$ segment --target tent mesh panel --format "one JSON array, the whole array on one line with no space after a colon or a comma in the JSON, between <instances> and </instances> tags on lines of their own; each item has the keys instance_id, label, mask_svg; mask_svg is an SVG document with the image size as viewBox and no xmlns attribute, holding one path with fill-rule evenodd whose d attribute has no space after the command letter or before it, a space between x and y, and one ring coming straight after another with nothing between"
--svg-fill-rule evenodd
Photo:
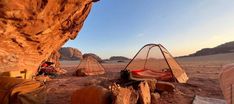
<instances>
[{"instance_id":1,"label":"tent mesh panel","mask_svg":"<svg viewBox=\"0 0 234 104\"><path fill-rule=\"evenodd\" d=\"M161 48L164 54L166 59L167 59L168 63L170 66L172 70L171 70L173 73L175 77L180 77L182 73L184 73L183 69L182 69L178 63L176 61L165 48L161 47L163 48Z\"/></svg>"},{"instance_id":2,"label":"tent mesh panel","mask_svg":"<svg viewBox=\"0 0 234 104\"><path fill-rule=\"evenodd\" d=\"M141 50L128 66L127 69L130 70L135 70L146 69L153 70L157 71L162 72L163 69L169 69L168 65L167 65L166 61L163 56L163 55L160 50L159 47L146 46L146 47ZM148 57L147 55L148 53Z\"/></svg>"}]
</instances>

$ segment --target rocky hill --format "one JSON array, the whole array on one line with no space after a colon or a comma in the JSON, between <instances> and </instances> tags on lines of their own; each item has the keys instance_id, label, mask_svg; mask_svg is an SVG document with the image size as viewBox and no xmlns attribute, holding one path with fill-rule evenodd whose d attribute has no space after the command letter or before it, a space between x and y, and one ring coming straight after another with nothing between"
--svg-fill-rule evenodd
<instances>
[{"instance_id":1,"label":"rocky hill","mask_svg":"<svg viewBox=\"0 0 234 104\"><path fill-rule=\"evenodd\" d=\"M111 56L109 60L129 60L129 58L122 56L112 56L112 58Z\"/></svg>"},{"instance_id":2,"label":"rocky hill","mask_svg":"<svg viewBox=\"0 0 234 104\"><path fill-rule=\"evenodd\" d=\"M70 47L63 47L59 50L60 56L61 54L60 60L78 60L82 59L82 55L81 51L78 50L78 49Z\"/></svg>"},{"instance_id":3,"label":"rocky hill","mask_svg":"<svg viewBox=\"0 0 234 104\"><path fill-rule=\"evenodd\" d=\"M212 55L216 54L229 53L234 53L234 41L230 42L228 42L220 45L213 48L205 48L198 51L192 54L188 55L189 56L199 56Z\"/></svg>"}]
</instances>

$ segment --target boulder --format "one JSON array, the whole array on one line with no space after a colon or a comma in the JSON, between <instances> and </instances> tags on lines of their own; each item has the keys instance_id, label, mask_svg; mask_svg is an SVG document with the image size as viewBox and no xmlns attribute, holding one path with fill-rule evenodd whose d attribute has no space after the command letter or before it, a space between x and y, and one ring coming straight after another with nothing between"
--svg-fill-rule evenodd
<instances>
[{"instance_id":1,"label":"boulder","mask_svg":"<svg viewBox=\"0 0 234 104\"><path fill-rule=\"evenodd\" d=\"M175 87L172 83L168 82L158 81L156 84L156 90L162 92L166 91L167 92L174 92L175 88Z\"/></svg>"},{"instance_id":2,"label":"boulder","mask_svg":"<svg viewBox=\"0 0 234 104\"><path fill-rule=\"evenodd\" d=\"M149 84L150 92L155 92L156 88L156 86L157 80L153 79L151 80L147 80L148 86Z\"/></svg>"},{"instance_id":3,"label":"boulder","mask_svg":"<svg viewBox=\"0 0 234 104\"><path fill-rule=\"evenodd\" d=\"M160 94L158 93L151 93L151 104L159 104Z\"/></svg>"},{"instance_id":4,"label":"boulder","mask_svg":"<svg viewBox=\"0 0 234 104\"><path fill-rule=\"evenodd\" d=\"M139 99L141 104L151 104L151 100L150 89L148 84L145 80L143 83L142 81L139 85L139 96L140 94Z\"/></svg>"},{"instance_id":5,"label":"boulder","mask_svg":"<svg viewBox=\"0 0 234 104\"><path fill-rule=\"evenodd\" d=\"M233 77L234 73L234 63L230 64L223 66L220 72L219 77L220 89L221 87L222 92L227 103L228 104L232 104L234 102L234 81ZM233 97L231 97L232 95Z\"/></svg>"},{"instance_id":6,"label":"boulder","mask_svg":"<svg viewBox=\"0 0 234 104\"><path fill-rule=\"evenodd\" d=\"M58 50L66 42L70 39L76 38L77 34L81 29L85 20L89 13L93 4L93 0L21 0L19 3L14 0L0 0L0 47L0 72L10 71L15 70L31 70L35 72L43 61L48 59L52 52Z\"/></svg>"},{"instance_id":7,"label":"boulder","mask_svg":"<svg viewBox=\"0 0 234 104\"><path fill-rule=\"evenodd\" d=\"M90 87L86 87L78 90L73 93L71 99L71 104L110 104L111 102L111 95L110 91L109 91L106 89L102 87L98 86L88 86Z\"/></svg>"},{"instance_id":8,"label":"boulder","mask_svg":"<svg viewBox=\"0 0 234 104\"><path fill-rule=\"evenodd\" d=\"M75 48L69 47L62 47L59 51L59 52L61 55L60 59L63 60L78 60L82 59L82 55L81 51Z\"/></svg>"},{"instance_id":9,"label":"boulder","mask_svg":"<svg viewBox=\"0 0 234 104\"><path fill-rule=\"evenodd\" d=\"M46 88L46 86L44 84L37 81L21 79L17 78L7 77L0 77L0 103L3 104L45 104L46 98L47 95L45 90Z\"/></svg>"},{"instance_id":10,"label":"boulder","mask_svg":"<svg viewBox=\"0 0 234 104\"><path fill-rule=\"evenodd\" d=\"M128 88L124 88L119 86L120 85L118 85L115 84L111 86L111 90L113 94L113 100L112 104L136 104L138 100L139 95L138 94L132 87Z\"/></svg>"}]
</instances>

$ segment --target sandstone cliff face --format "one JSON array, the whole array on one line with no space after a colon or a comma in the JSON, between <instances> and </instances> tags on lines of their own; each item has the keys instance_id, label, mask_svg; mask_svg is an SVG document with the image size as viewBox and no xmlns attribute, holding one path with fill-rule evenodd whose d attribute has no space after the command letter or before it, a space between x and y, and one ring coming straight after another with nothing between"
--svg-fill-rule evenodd
<instances>
[{"instance_id":1,"label":"sandstone cliff face","mask_svg":"<svg viewBox=\"0 0 234 104\"><path fill-rule=\"evenodd\" d=\"M38 67L42 61L48 59L52 52L58 50L64 43L70 39L74 39L77 35L81 28L85 20L88 15L92 5L93 0L0 0L0 65L0 72L8 71L13 70L31 70L36 71Z\"/></svg>"},{"instance_id":2,"label":"sandstone cliff face","mask_svg":"<svg viewBox=\"0 0 234 104\"><path fill-rule=\"evenodd\" d=\"M60 63L61 64L59 60L59 59L61 56L61 54L57 51L53 51L52 53L46 61L53 62L55 65L55 67L60 67Z\"/></svg>"},{"instance_id":3,"label":"sandstone cliff face","mask_svg":"<svg viewBox=\"0 0 234 104\"><path fill-rule=\"evenodd\" d=\"M77 60L82 59L82 54L78 49L70 47L62 47L59 51L59 52L61 55L60 59L63 60Z\"/></svg>"}]
</instances>

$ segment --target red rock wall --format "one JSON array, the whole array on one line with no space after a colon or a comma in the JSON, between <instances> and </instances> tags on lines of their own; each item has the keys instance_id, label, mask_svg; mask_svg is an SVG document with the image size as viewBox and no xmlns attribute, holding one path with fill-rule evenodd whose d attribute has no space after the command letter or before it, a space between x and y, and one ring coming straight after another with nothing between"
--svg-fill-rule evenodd
<instances>
[{"instance_id":1,"label":"red rock wall","mask_svg":"<svg viewBox=\"0 0 234 104\"><path fill-rule=\"evenodd\" d=\"M36 71L41 62L49 57L54 50L58 50L64 43L70 39L74 39L77 35L83 25L84 22L89 13L92 6L92 0L0 0L0 72L8 71L13 70L31 70Z\"/></svg>"},{"instance_id":2,"label":"red rock wall","mask_svg":"<svg viewBox=\"0 0 234 104\"><path fill-rule=\"evenodd\" d=\"M46 61L53 62L56 68L60 67L60 63L61 64L59 60L59 59L61 56L59 52L57 51L53 51L52 53Z\"/></svg>"}]
</instances>

